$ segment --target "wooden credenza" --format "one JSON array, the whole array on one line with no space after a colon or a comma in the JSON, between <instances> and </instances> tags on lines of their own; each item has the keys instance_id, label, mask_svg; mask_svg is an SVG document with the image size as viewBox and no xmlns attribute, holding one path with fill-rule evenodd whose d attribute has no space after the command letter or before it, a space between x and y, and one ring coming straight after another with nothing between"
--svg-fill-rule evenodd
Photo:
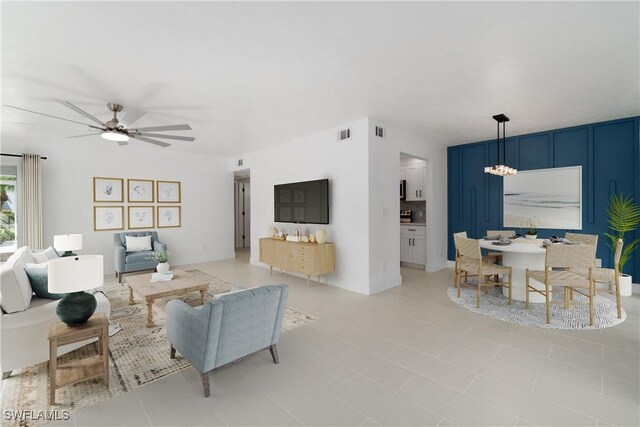
<instances>
[{"instance_id":1,"label":"wooden credenza","mask_svg":"<svg viewBox=\"0 0 640 427\"><path fill-rule=\"evenodd\" d=\"M334 271L335 265L335 247L334 243L329 242L322 244L312 243L296 242L267 238L260 238L260 262L264 262L270 266L271 274L274 266L282 271L290 271L300 273L307 276L307 284L310 284L310 276L316 276L318 283L320 283L320 276Z\"/></svg>"}]
</instances>

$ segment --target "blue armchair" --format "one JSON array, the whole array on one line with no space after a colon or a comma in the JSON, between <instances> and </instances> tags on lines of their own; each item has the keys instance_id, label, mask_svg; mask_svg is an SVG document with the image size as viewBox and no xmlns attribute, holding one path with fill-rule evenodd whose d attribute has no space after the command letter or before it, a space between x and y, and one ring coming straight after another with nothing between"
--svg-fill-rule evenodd
<instances>
[{"instance_id":1,"label":"blue armchair","mask_svg":"<svg viewBox=\"0 0 640 427\"><path fill-rule=\"evenodd\" d=\"M171 358L175 358L176 350L192 364L201 374L205 398L210 395L209 380L209 372L253 353L269 349L275 364L279 361L276 347L282 325L288 294L288 285L270 285L230 293L216 298L201 306L194 308L179 299L169 301L166 306L167 316L167 333L170 344Z\"/></svg>"},{"instance_id":2,"label":"blue armchair","mask_svg":"<svg viewBox=\"0 0 640 427\"><path fill-rule=\"evenodd\" d=\"M116 276L121 283L124 272L125 273L156 269L157 264L156 260L148 258L155 252L166 251L168 246L158 240L157 232L153 231L145 231L143 232L123 232L114 234L114 261ZM126 252L126 241L125 236L133 236L137 237L151 235L151 242L152 250L148 251Z\"/></svg>"}]
</instances>

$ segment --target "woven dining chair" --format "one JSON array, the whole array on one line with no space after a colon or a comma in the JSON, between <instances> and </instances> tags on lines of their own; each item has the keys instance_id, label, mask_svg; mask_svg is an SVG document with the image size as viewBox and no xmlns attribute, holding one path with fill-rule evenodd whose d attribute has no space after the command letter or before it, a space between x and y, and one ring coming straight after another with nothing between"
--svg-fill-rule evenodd
<instances>
[{"instance_id":1,"label":"woven dining chair","mask_svg":"<svg viewBox=\"0 0 640 427\"><path fill-rule=\"evenodd\" d=\"M456 277L459 272L460 255L457 247L457 243L456 239L460 237L467 238L467 232L465 231L453 233L455 251L454 266L454 273ZM493 262L493 259L487 257L483 257L483 260L487 262ZM465 281L468 281L469 272L464 272L465 277ZM471 274L472 277L476 275Z\"/></svg>"},{"instance_id":2,"label":"woven dining chair","mask_svg":"<svg viewBox=\"0 0 640 427\"><path fill-rule=\"evenodd\" d=\"M598 235L566 232L565 237L566 239L572 242L580 243L597 247L598 239Z\"/></svg>"},{"instance_id":3,"label":"woven dining chair","mask_svg":"<svg viewBox=\"0 0 640 427\"><path fill-rule=\"evenodd\" d=\"M529 295L532 291L545 296L546 312L546 323L550 324L550 304L563 304L565 308L570 304L584 304L569 300L565 297L562 301L552 301L552 287L559 287L570 288L572 292L576 292L588 298L590 317L590 325L593 326L593 315L594 311L593 300L595 293L595 285L592 274L595 257L595 246L589 245L574 245L554 244L546 247L545 270L532 270L526 269L526 299L525 308L529 307ZM545 285L544 290L536 288L530 285L530 278ZM588 272L586 278L570 270L584 269ZM581 291L586 290L586 294Z\"/></svg>"},{"instance_id":4,"label":"woven dining chair","mask_svg":"<svg viewBox=\"0 0 640 427\"><path fill-rule=\"evenodd\" d=\"M514 237L516 233L515 234L515 230L486 230L486 237ZM485 256L493 262L497 263L501 263L504 255L500 252L490 252Z\"/></svg>"},{"instance_id":5,"label":"woven dining chair","mask_svg":"<svg viewBox=\"0 0 640 427\"><path fill-rule=\"evenodd\" d=\"M620 320L621 316L620 282L620 273L621 275L619 264L623 247L623 243L622 239L618 239L615 249L614 256L614 269L596 267L592 269L592 276L595 283L595 291L596 293L600 292L609 293L616 296L617 316ZM574 269L571 271L584 277L588 277L588 269ZM598 283L607 285L607 288L597 288Z\"/></svg>"},{"instance_id":6,"label":"woven dining chair","mask_svg":"<svg viewBox=\"0 0 640 427\"><path fill-rule=\"evenodd\" d=\"M508 303L511 304L512 298L512 271L511 267L494 264L486 261L482 258L479 240L471 239L459 236L456 240L456 246L460 255L460 260L458 264L458 274L456 274L456 279L457 297L460 298L460 292L462 284L462 273L477 276L477 285L471 286L466 279L464 285L476 288L477 298L476 306L480 308L480 292L483 285L485 294L488 294L489 285L498 285L502 287L508 287ZM503 280L496 282L489 282L489 277L494 275L503 275ZM509 278L505 282L504 276Z\"/></svg>"}]
</instances>

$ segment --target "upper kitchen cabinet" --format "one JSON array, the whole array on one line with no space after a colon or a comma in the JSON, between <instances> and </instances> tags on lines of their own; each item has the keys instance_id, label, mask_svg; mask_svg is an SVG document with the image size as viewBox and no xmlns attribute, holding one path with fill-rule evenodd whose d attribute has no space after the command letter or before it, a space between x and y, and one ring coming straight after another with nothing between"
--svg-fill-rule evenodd
<instances>
[{"instance_id":1,"label":"upper kitchen cabinet","mask_svg":"<svg viewBox=\"0 0 640 427\"><path fill-rule=\"evenodd\" d=\"M401 176L404 176L407 182L406 193L406 201L426 201L426 187L425 183L426 167L426 162L413 163L415 164L407 165L402 167Z\"/></svg>"}]
</instances>

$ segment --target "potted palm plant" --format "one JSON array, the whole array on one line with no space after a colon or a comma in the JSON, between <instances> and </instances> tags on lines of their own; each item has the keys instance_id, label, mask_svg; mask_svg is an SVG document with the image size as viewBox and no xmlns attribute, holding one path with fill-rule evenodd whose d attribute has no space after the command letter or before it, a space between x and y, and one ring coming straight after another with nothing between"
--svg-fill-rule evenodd
<instances>
[{"instance_id":1,"label":"potted palm plant","mask_svg":"<svg viewBox=\"0 0 640 427\"><path fill-rule=\"evenodd\" d=\"M632 276L623 273L625 264L629 259L634 250L639 246L640 238L629 242L625 240L625 234L633 231L637 229L640 222L640 206L636 203L631 195L613 194L610 199L609 205L607 210L609 227L612 231L611 233L605 233L607 240L607 245L614 253L616 245L618 239L622 239L624 244L619 263L620 279L620 293L624 296L630 296L632 293Z\"/></svg>"}]
</instances>

